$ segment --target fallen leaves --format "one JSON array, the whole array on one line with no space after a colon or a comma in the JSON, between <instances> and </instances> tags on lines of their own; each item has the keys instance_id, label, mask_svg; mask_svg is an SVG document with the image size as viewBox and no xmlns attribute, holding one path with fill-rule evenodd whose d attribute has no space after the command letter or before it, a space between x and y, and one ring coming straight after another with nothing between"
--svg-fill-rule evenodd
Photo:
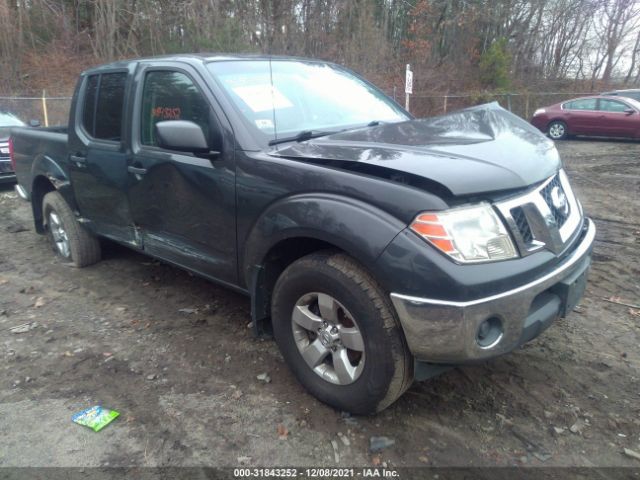
<instances>
[{"instance_id":1,"label":"fallen leaves","mask_svg":"<svg viewBox=\"0 0 640 480\"><path fill-rule=\"evenodd\" d=\"M38 326L38 322L29 322L31 323L27 323L15 326L10 328L11 333L18 334L26 333L34 329Z\"/></svg>"},{"instance_id":2,"label":"fallen leaves","mask_svg":"<svg viewBox=\"0 0 640 480\"><path fill-rule=\"evenodd\" d=\"M285 425L280 423L277 427L277 433L280 440L286 440L288 437L289 432Z\"/></svg>"},{"instance_id":3,"label":"fallen leaves","mask_svg":"<svg viewBox=\"0 0 640 480\"><path fill-rule=\"evenodd\" d=\"M43 297L38 297L35 302L34 304L34 308L39 308L43 307L46 303L46 299Z\"/></svg>"},{"instance_id":4,"label":"fallen leaves","mask_svg":"<svg viewBox=\"0 0 640 480\"><path fill-rule=\"evenodd\" d=\"M633 309L640 309L640 305L634 304L622 299L621 297L617 296L612 296L608 298L603 298L604 301L611 303L629 307Z\"/></svg>"}]
</instances>

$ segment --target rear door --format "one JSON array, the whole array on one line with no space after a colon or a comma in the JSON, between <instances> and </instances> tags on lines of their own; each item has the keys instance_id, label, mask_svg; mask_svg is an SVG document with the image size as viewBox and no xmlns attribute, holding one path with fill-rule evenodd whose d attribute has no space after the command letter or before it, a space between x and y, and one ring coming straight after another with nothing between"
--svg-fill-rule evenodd
<instances>
[{"instance_id":1,"label":"rear door","mask_svg":"<svg viewBox=\"0 0 640 480\"><path fill-rule=\"evenodd\" d=\"M155 62L141 66L136 75L137 88L133 114L132 157L129 169L129 197L133 218L143 237L144 249L154 255L196 271L208 277L231 284L237 284L234 141L231 129L207 84L195 69L189 65L170 62ZM197 156L191 153L166 150L158 147L154 126L161 120L187 120L197 123L208 138L216 131L223 131L223 151L215 157Z\"/></svg>"},{"instance_id":2,"label":"rear door","mask_svg":"<svg viewBox=\"0 0 640 480\"><path fill-rule=\"evenodd\" d=\"M129 89L129 71L123 69L92 74L84 78L79 94L81 101L77 102L73 125L69 128L69 158L70 174L76 201L81 217L87 220L97 233L124 242L135 243L135 231L126 193L128 177L127 172L127 157L125 134L124 109Z\"/></svg>"},{"instance_id":3,"label":"rear door","mask_svg":"<svg viewBox=\"0 0 640 480\"><path fill-rule=\"evenodd\" d=\"M621 137L634 137L637 131L640 130L640 116L637 110L621 100L616 100L599 98L598 108L600 115L601 128L607 135ZM628 110L632 110L634 113L628 113Z\"/></svg>"},{"instance_id":4,"label":"rear door","mask_svg":"<svg viewBox=\"0 0 640 480\"><path fill-rule=\"evenodd\" d=\"M600 114L597 110L597 98L584 98L567 102L562 105L563 115L564 119L568 126L570 134L598 135L598 127Z\"/></svg>"}]
</instances>

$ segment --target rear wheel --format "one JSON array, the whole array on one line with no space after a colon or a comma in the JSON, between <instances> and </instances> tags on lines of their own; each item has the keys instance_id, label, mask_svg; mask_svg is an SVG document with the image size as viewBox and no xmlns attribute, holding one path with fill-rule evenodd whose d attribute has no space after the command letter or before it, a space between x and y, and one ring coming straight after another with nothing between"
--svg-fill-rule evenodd
<instances>
[{"instance_id":1,"label":"rear wheel","mask_svg":"<svg viewBox=\"0 0 640 480\"><path fill-rule=\"evenodd\" d=\"M82 226L76 219L72 211L62 196L57 191L46 193L43 200L43 210L46 233L53 250L61 259L72 263L77 267L84 267L95 263L100 260L101 253L99 240Z\"/></svg>"},{"instance_id":2,"label":"rear wheel","mask_svg":"<svg viewBox=\"0 0 640 480\"><path fill-rule=\"evenodd\" d=\"M292 264L282 273L275 286L272 299L272 317L275 339L286 361L300 382L318 399L339 409L359 414L365 414L380 411L395 401L410 385L413 379L412 362L404 337L386 295L374 279L354 260L345 254L333 252L320 252L303 257Z\"/></svg>"},{"instance_id":3,"label":"rear wheel","mask_svg":"<svg viewBox=\"0 0 640 480\"><path fill-rule=\"evenodd\" d=\"M568 138L568 131L566 123L562 121L557 120L551 122L548 126L548 130L547 132L550 138L554 140L560 140Z\"/></svg>"}]
</instances>

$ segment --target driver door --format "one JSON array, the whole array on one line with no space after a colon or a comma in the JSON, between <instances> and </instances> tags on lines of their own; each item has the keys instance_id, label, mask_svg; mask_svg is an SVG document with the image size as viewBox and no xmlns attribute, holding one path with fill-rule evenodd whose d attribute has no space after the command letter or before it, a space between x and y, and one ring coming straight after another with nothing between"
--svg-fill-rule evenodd
<instances>
[{"instance_id":1,"label":"driver door","mask_svg":"<svg viewBox=\"0 0 640 480\"><path fill-rule=\"evenodd\" d=\"M237 284L235 195L235 170L233 152L233 137L230 127L219 120L224 118L207 86L193 69L185 66L159 62L143 66L136 74L137 90L133 117L132 156L128 170L130 179L129 198L133 219L142 237L144 250L155 256L195 271L207 277L231 284ZM214 135L222 135L223 148L219 155L211 157L163 149L158 144L154 124L164 120L188 120L199 125L208 140Z\"/></svg>"}]
</instances>

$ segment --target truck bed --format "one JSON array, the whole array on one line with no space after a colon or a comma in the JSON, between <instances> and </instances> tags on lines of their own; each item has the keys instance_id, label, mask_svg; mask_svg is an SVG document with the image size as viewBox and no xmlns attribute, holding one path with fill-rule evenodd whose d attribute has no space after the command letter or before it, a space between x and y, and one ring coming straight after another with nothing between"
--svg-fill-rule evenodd
<instances>
[{"instance_id":1,"label":"truck bed","mask_svg":"<svg viewBox=\"0 0 640 480\"><path fill-rule=\"evenodd\" d=\"M42 128L14 127L11 132L13 143L17 181L30 196L31 194L33 169L42 161L48 159L59 165L65 164L68 156L68 141L67 126L54 126Z\"/></svg>"}]
</instances>

